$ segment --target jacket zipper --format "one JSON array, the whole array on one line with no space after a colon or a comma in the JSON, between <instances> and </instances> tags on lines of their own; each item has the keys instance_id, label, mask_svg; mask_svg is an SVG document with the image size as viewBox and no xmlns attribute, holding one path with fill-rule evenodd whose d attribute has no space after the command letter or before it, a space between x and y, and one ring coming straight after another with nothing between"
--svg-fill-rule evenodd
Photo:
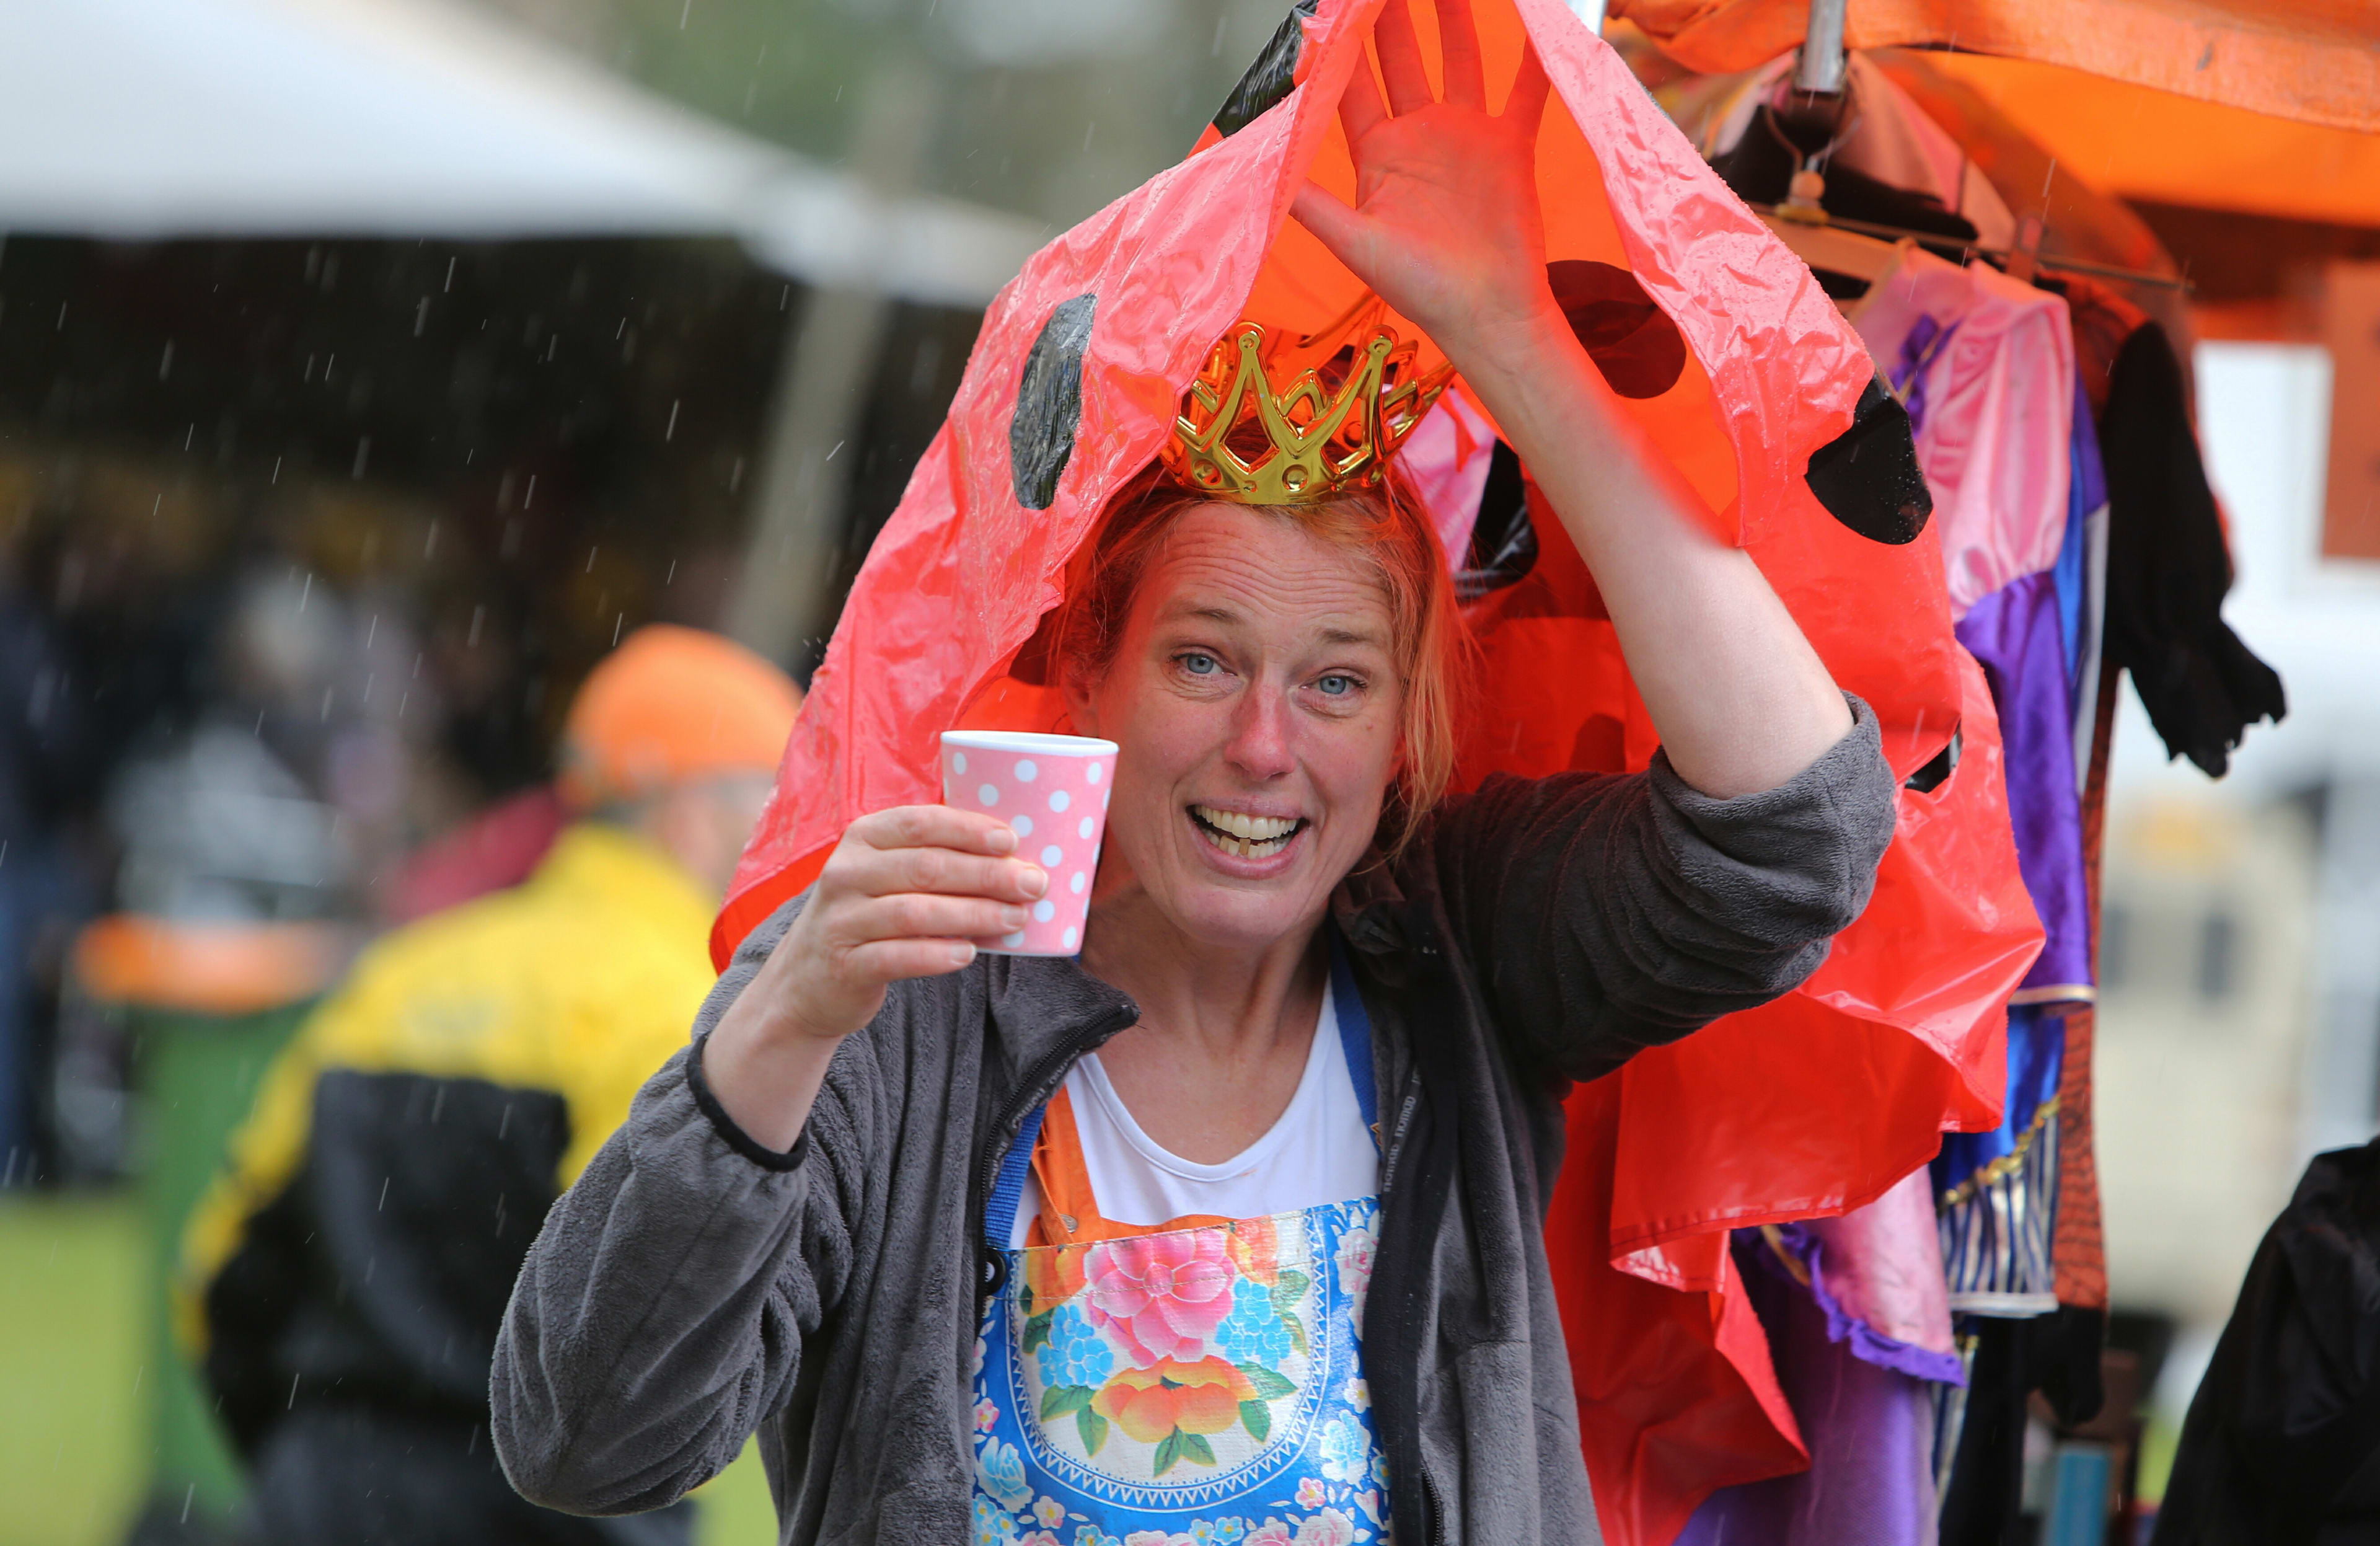
<instances>
[{"instance_id":1,"label":"jacket zipper","mask_svg":"<svg viewBox=\"0 0 2380 1546\"><path fill-rule=\"evenodd\" d=\"M1395 1176L1399 1159L1416 1109L1420 1090L1417 1068L1409 1072L1394 1125L1390 1130L1383 1159L1378 1194L1381 1207L1385 1208Z\"/></svg>"},{"instance_id":2,"label":"jacket zipper","mask_svg":"<svg viewBox=\"0 0 2380 1546\"><path fill-rule=\"evenodd\" d=\"M974 1213L979 1223L978 1244L979 1265L978 1320L1005 1281L1006 1255L993 1248L987 1214L990 1194L1027 1111L1050 1098L1067 1068L1087 1050L1138 1020L1137 1009L1126 1004L1108 1013L1032 1064L994 1122L993 1134L1002 1136L985 1153L978 1169Z\"/></svg>"},{"instance_id":3,"label":"jacket zipper","mask_svg":"<svg viewBox=\"0 0 2380 1546\"><path fill-rule=\"evenodd\" d=\"M1418 1065L1408 1071L1399 1103L1397 1115L1384 1148L1378 1198L1384 1213L1397 1175L1400 1159L1416 1113L1421 1090ZM1425 1464L1417 1464L1418 1479L1428 1516L1427 1546L1445 1546L1444 1511L1439 1488Z\"/></svg>"}]
</instances>

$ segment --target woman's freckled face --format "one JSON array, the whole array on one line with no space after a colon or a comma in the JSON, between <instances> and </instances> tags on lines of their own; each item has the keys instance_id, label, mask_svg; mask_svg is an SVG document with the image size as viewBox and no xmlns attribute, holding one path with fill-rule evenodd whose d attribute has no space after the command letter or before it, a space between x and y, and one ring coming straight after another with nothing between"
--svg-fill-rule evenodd
<instances>
[{"instance_id":1,"label":"woman's freckled face","mask_svg":"<svg viewBox=\"0 0 2380 1546\"><path fill-rule=\"evenodd\" d=\"M1372 840L1399 756L1402 685L1394 671L1388 602L1363 555L1309 536L1287 518L1231 505L1206 505L1182 514L1141 578L1119 650L1103 680L1069 691L1075 726L1121 744L1099 882L1099 903L1129 905L1138 893L1188 937L1220 945L1265 948L1321 916L1332 891Z\"/></svg>"}]
</instances>

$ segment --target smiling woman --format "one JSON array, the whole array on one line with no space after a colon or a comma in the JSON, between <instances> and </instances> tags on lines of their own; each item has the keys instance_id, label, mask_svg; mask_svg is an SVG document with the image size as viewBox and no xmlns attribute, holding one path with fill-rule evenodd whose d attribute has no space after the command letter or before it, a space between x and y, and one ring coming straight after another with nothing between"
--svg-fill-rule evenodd
<instances>
[{"instance_id":1,"label":"smiling woman","mask_svg":"<svg viewBox=\"0 0 2380 1546\"><path fill-rule=\"evenodd\" d=\"M787 1542L974 1540L982 1546L1161 1540L1576 1542L1599 1540L1542 1231L1567 1087L1802 982L1866 902L1895 809L1874 714L1844 697L1748 555L1717 538L1603 382L1552 293L1529 157L1548 83L1531 54L1492 116L1463 0L1439 0L1445 99L1431 91L1407 7L1387 5L1374 34L1388 97L1359 69L1339 107L1358 175L1354 208L1308 185L1293 213L1374 295L1318 334L1235 324L1183 396L1173 441L1109 506L1052 629L1067 727L1119 748L1081 956L979 958L970 941L1018 930L1052 882L995 813L930 805L876 810L850 822L811 887L747 939L678 1057L554 1213L516 1290L492 1380L497 1449L517 1487L557 1506L620 1513L667 1502L763 1430ZM1447 795L1465 648L1446 558L1391 459L1456 370L1527 470L1533 518L1556 519L1594 577L1663 748L1645 773L1501 777ZM1390 315L1425 329L1450 366L1427 371Z\"/></svg>"}]
</instances>

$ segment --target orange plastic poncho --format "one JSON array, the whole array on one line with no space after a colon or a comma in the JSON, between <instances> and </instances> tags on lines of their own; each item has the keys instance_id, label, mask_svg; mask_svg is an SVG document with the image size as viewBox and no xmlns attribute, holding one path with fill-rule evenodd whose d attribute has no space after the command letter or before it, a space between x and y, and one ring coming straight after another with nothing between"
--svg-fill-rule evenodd
<instances>
[{"instance_id":1,"label":"orange plastic poncho","mask_svg":"<svg viewBox=\"0 0 2380 1546\"><path fill-rule=\"evenodd\" d=\"M1729 1228L1843 1211L1869 1201L1934 1154L1941 1130L1996 1123L2003 1080L2004 1004L2041 937L2014 865L1988 694L1950 634L1939 553L1929 534L1894 547L1857 535L1818 505L1803 477L1812 452L1844 433L1874 371L1865 350L1804 268L1720 183L1609 49L1556 0L1474 0L1491 84L1512 79L1526 33L1555 87L1537 144L1549 256L1625 268L1684 337L1685 367L1668 391L1626 404L1708 505L1711 521L1750 549L1841 683L1875 707L1892 766L1904 776L1937 756L1962 724L1963 761L1932 795L1907 793L1872 906L1801 991L1639 1059L1572 1098L1571 1154L1547 1229L1576 1374L1585 1452L1606 1533L1623 1546L1666 1543L1709 1489L1799 1468L1805 1461L1757 1327L1729 1273ZM776 799L748 851L713 939L719 956L815 874L847 822L868 810L938 798L936 735L953 726L1063 727L1056 693L1012 671L1109 498L1158 455L1185 388L1218 336L1242 316L1309 333L1344 312L1361 287L1285 211L1305 176L1349 198L1354 178L1335 108L1385 0L1328 0L1284 32L1191 156L1048 245L992 304L950 414L861 571L787 749ZM1536 569L1474 609L1486 662L1485 694L1458 775L1645 766L1656 741L1589 576L1552 519L1539 519ZM1415 8L1426 53L1436 55L1432 6Z\"/></svg>"}]
</instances>

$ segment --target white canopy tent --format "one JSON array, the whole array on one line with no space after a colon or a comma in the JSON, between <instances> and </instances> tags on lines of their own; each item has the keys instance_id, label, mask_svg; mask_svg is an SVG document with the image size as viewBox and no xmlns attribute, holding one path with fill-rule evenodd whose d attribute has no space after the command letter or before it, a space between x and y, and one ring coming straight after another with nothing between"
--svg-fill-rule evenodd
<instances>
[{"instance_id":1,"label":"white canopy tent","mask_svg":"<svg viewBox=\"0 0 2380 1546\"><path fill-rule=\"evenodd\" d=\"M880 199L856 178L813 164L601 73L488 18L431 0L0 0L0 230L136 239L217 236L519 237L545 236L735 235L763 262L817 286L868 287L917 302L982 305L1041 240L1038 223L941 199Z\"/></svg>"}]
</instances>

